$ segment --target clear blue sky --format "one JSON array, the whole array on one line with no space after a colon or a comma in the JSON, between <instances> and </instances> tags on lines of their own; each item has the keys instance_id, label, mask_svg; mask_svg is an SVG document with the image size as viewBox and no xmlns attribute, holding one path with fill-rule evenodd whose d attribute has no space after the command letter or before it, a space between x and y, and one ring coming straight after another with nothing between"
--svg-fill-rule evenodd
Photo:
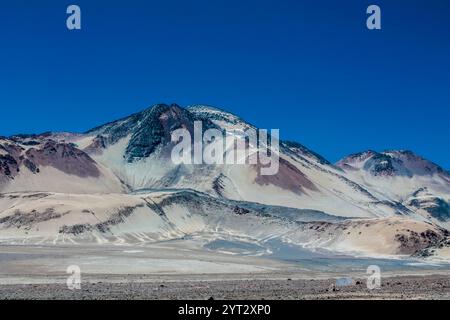
<instances>
[{"instance_id":1,"label":"clear blue sky","mask_svg":"<svg viewBox=\"0 0 450 320\"><path fill-rule=\"evenodd\" d=\"M275 0L271 1L203 0L115 1L111 0L35 1L14 0L0 3L0 100L1 112L0 135L64 130L81 132L95 126L124 116L156 103L207 104L224 108L261 127L280 128L281 138L299 141L333 161L347 154L368 149L380 150L397 148L411 149L450 170L450 0L339 1L331 0ZM379 4L382 10L382 31L370 31L365 28L366 9L369 4ZM66 30L66 6L77 3L82 9L82 31Z\"/></svg>"}]
</instances>

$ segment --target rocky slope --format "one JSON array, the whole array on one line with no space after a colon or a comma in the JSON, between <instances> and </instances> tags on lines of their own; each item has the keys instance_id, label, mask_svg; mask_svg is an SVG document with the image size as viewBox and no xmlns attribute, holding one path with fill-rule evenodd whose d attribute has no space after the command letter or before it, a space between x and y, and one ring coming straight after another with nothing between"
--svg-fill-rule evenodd
<instances>
[{"instance_id":1,"label":"rocky slope","mask_svg":"<svg viewBox=\"0 0 450 320\"><path fill-rule=\"evenodd\" d=\"M104 194L90 195L82 194L40 193L2 194L0 198L0 206L7 209L0 214L0 242L11 244L23 243L127 243L131 244L172 240L194 237L206 247L219 239L232 243L246 244L248 253L263 254L272 247L274 242L295 244L311 250L325 249L336 252L366 256L420 255L425 250L439 246L449 235L448 231L435 225L406 218L395 217L374 219L346 219L337 217L318 211L278 207L211 197L206 194L188 190L130 194Z\"/></svg>"},{"instance_id":2,"label":"rocky slope","mask_svg":"<svg viewBox=\"0 0 450 320\"><path fill-rule=\"evenodd\" d=\"M160 104L119 120L97 127L83 134L63 133L47 133L39 135L20 135L0 139L0 238L6 241L82 241L112 242L160 241L195 234L232 234L250 238L258 242L271 237L309 247L371 255L416 255L445 242L449 225L450 174L437 165L408 151L365 152L349 156L334 165L318 154L297 142L280 141L279 172L272 176L261 175L259 166L254 164L190 165L173 163L170 157L174 142L170 141L173 130L185 128L194 136L194 121L202 121L202 130L215 129L225 132L237 141L245 142L245 131L255 127L237 116L209 106L193 106L188 108ZM227 143L225 151L231 148Z\"/></svg>"}]
</instances>

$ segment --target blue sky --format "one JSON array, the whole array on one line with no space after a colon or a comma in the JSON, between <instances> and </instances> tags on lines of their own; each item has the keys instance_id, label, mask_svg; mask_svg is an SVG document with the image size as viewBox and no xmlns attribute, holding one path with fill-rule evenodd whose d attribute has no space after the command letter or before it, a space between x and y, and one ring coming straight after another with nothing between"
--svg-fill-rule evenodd
<instances>
[{"instance_id":1,"label":"blue sky","mask_svg":"<svg viewBox=\"0 0 450 320\"><path fill-rule=\"evenodd\" d=\"M42 0L34 1L14 0L0 5L0 98L1 118L0 135L66 130L79 132L137 111L156 103L207 104L224 108L263 128L280 128L281 138L301 142L332 161L350 153L371 149L410 149L450 170L449 124L450 109L450 0L404 0L388 1L276 0L241 1L233 0L95 1L75 0L71 2ZM65 27L66 9L69 4L78 4L82 11L82 31L70 31ZM366 9L369 4L378 4L382 11L382 31L370 31L365 27Z\"/></svg>"}]
</instances>

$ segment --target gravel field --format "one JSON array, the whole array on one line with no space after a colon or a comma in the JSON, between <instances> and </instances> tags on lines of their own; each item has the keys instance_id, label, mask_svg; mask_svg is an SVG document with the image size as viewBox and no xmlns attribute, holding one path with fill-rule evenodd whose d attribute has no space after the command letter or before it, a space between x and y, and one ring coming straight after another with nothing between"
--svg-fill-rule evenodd
<instances>
[{"instance_id":1,"label":"gravel field","mask_svg":"<svg viewBox=\"0 0 450 320\"><path fill-rule=\"evenodd\" d=\"M208 299L212 298L217 300L228 299L364 299L450 299L450 276L440 275L429 275L427 276L396 276L383 279L381 289L367 290L365 279L355 279L355 284L348 286L335 286L336 280L332 279L309 280L303 279L276 279L204 280L175 281L125 282L116 282L119 279L111 279L115 282L89 282L83 283L80 290L69 290L65 284L30 284L0 285L0 299L152 299Z\"/></svg>"},{"instance_id":2,"label":"gravel field","mask_svg":"<svg viewBox=\"0 0 450 320\"><path fill-rule=\"evenodd\" d=\"M50 246L6 245L0 246L0 299L210 299L331 299L450 299L450 269L448 265L440 265L414 261L370 259L339 259L332 257L328 259L308 259L292 262L260 257L224 254L219 252L198 249L187 241L163 243L143 247L117 246ZM367 265L376 263L381 268L381 289L367 290ZM67 266L79 265L81 273L81 290L69 290L66 283L69 276Z\"/></svg>"}]
</instances>

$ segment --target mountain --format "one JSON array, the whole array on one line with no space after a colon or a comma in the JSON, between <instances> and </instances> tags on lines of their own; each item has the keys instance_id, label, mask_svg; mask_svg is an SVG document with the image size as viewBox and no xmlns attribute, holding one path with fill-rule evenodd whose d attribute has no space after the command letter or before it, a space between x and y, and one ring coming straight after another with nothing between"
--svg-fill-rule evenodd
<instances>
[{"instance_id":1,"label":"mountain","mask_svg":"<svg viewBox=\"0 0 450 320\"><path fill-rule=\"evenodd\" d=\"M415 154L411 151L394 151L380 152L368 151L351 155L339 161L336 166L344 170L349 178L356 182L365 186L367 190L381 199L388 201L396 201L413 212L419 214L427 220L447 228L450 226L449 202L450 186L450 174L439 166Z\"/></svg>"},{"instance_id":2,"label":"mountain","mask_svg":"<svg viewBox=\"0 0 450 320\"><path fill-rule=\"evenodd\" d=\"M437 175L449 181L450 177L449 173L445 171L439 166L415 154L411 151L397 150L385 151L380 153L370 150L367 151L351 155L339 161L337 164L340 168L352 170L363 169L374 176L402 176L406 177L421 176L430 176Z\"/></svg>"},{"instance_id":3,"label":"mountain","mask_svg":"<svg viewBox=\"0 0 450 320\"><path fill-rule=\"evenodd\" d=\"M51 190L61 192L87 193L106 192L123 192L122 184L108 169L98 164L86 153L70 143L54 140L52 135L42 135L38 136L18 136L0 139L0 192L18 192L32 190Z\"/></svg>"},{"instance_id":4,"label":"mountain","mask_svg":"<svg viewBox=\"0 0 450 320\"><path fill-rule=\"evenodd\" d=\"M199 105L183 108L177 105L159 104L127 117L99 126L82 134L66 133L48 133L37 135L18 135L0 139L0 240L5 241L119 242L156 241L199 234L205 237L243 237L261 244L271 238L303 246L364 255L411 255L430 251L434 245L445 243L449 231L450 174L440 167L408 151L364 152L348 156L335 164L297 142L280 141L279 169L276 175L262 175L259 164L230 165L176 164L171 161L171 151L175 144L170 138L174 131L183 127L194 137L196 121L202 121L202 133L209 129L216 129L245 144L245 131L257 128L235 115L213 107ZM227 143L225 151L233 147Z\"/></svg>"}]
</instances>

